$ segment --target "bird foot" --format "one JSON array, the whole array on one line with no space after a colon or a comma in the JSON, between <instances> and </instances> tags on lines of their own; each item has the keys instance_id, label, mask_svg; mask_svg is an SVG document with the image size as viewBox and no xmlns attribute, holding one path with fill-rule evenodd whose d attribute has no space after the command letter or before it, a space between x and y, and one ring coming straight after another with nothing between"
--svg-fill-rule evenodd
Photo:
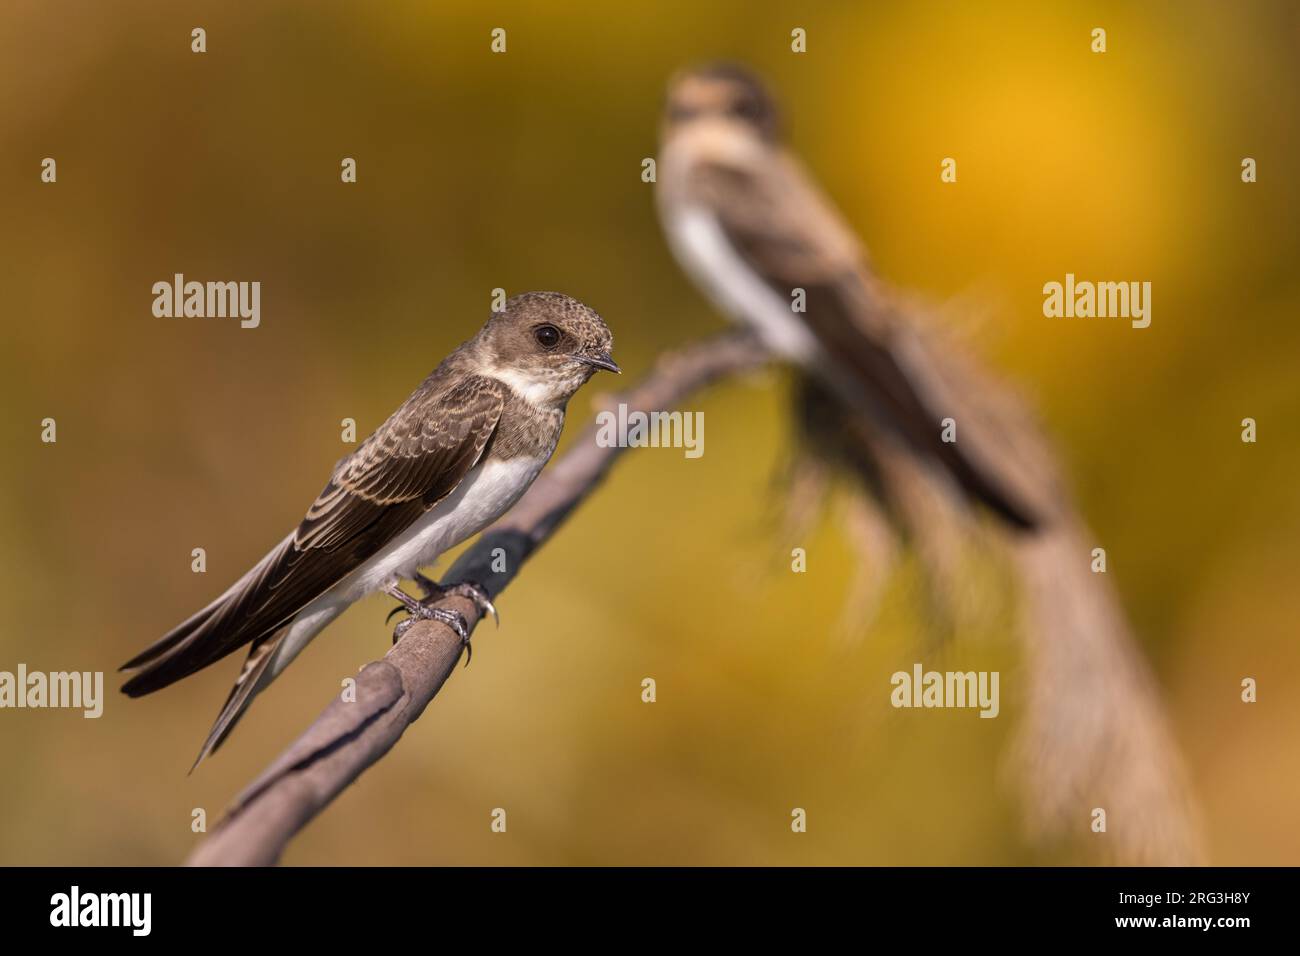
<instances>
[{"instance_id":1,"label":"bird foot","mask_svg":"<svg viewBox=\"0 0 1300 956\"><path fill-rule=\"evenodd\" d=\"M410 616L398 622L393 633L393 644L397 643L410 627L420 620L434 620L446 625L457 634L466 650L466 667L472 657L472 648L467 621L460 613L444 608L432 606L436 601L441 599L441 594L420 601L407 594L395 584L383 590L399 601L399 605L389 615L389 620L394 614L406 611Z\"/></svg>"},{"instance_id":2,"label":"bird foot","mask_svg":"<svg viewBox=\"0 0 1300 956\"><path fill-rule=\"evenodd\" d=\"M450 585L443 585L416 571L413 580L422 591L426 600L452 595L462 596L472 601L483 616L491 614L499 627L499 615L484 588L473 582L466 582Z\"/></svg>"}]
</instances>

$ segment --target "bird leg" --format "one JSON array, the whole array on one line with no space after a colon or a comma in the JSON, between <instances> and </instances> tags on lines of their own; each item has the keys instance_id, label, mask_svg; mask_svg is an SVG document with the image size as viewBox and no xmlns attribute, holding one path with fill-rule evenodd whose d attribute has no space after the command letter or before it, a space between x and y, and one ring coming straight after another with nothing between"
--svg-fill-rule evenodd
<instances>
[{"instance_id":1,"label":"bird leg","mask_svg":"<svg viewBox=\"0 0 1300 956\"><path fill-rule=\"evenodd\" d=\"M450 585L441 585L416 570L413 580L422 591L426 600L452 595L464 597L472 601L478 608L481 615L492 614L499 628L499 616L485 589L476 583L466 582Z\"/></svg>"},{"instance_id":2,"label":"bird leg","mask_svg":"<svg viewBox=\"0 0 1300 956\"><path fill-rule=\"evenodd\" d=\"M438 600L441 596L430 599L418 600L407 594L394 582L384 587L383 592L401 602L389 615L389 619L395 613L405 610L411 615L397 624L394 630L394 643L396 643L417 620L433 620L441 622L451 628L460 638L467 651L466 666L472 656L472 650L467 623L463 615L449 609L432 606L434 600Z\"/></svg>"}]
</instances>

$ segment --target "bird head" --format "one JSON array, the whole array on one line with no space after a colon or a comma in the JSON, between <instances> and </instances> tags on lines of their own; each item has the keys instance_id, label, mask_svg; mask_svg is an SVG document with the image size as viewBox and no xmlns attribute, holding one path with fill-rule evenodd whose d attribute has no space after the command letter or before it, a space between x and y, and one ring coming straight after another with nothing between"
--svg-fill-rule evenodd
<instances>
[{"instance_id":1,"label":"bird head","mask_svg":"<svg viewBox=\"0 0 1300 956\"><path fill-rule=\"evenodd\" d=\"M729 63L715 63L689 69L679 73L670 80L663 118L664 138L705 121L720 122L739 127L765 141L774 141L778 134L778 115L774 101L756 75L744 67Z\"/></svg>"},{"instance_id":2,"label":"bird head","mask_svg":"<svg viewBox=\"0 0 1300 956\"><path fill-rule=\"evenodd\" d=\"M598 370L621 372L611 356L612 334L599 314L576 299L557 292L529 292L512 297L501 312L493 314L480 334L479 354L493 376L505 382L519 394L535 404L561 407Z\"/></svg>"}]
</instances>

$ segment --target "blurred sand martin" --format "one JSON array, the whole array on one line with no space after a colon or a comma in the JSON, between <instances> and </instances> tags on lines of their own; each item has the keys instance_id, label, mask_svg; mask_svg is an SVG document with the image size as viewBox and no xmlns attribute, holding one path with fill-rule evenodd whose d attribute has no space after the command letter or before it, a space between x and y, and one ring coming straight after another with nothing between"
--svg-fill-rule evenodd
<instances>
[{"instance_id":1,"label":"blurred sand martin","mask_svg":"<svg viewBox=\"0 0 1300 956\"><path fill-rule=\"evenodd\" d=\"M760 83L741 68L720 64L679 74L670 84L662 125L655 192L664 229L678 262L721 311L745 325L796 369L797 451L862 481L859 489L876 499L887 523L913 537L921 563L950 579L949 594L975 583L965 579L964 536L940 513L949 504L985 503L1003 521L1019 594L1018 629L1024 648L1024 719L1016 759L1027 779L1031 830L1060 837L1098 802L1126 806L1127 833L1116 835L1116 860L1132 863L1189 863L1199 859L1194 813L1175 741L1160 712L1156 687L1107 575L1092 573L1086 561L1094 537L1071 499L1058 459L1029 406L996 376L987 374L962 343L931 324L923 310L876 278L854 233L778 139L776 110ZM960 425L960 440L944 442L945 417ZM853 116L836 104L827 121L851 124Z\"/></svg>"},{"instance_id":2,"label":"blurred sand martin","mask_svg":"<svg viewBox=\"0 0 1300 956\"><path fill-rule=\"evenodd\" d=\"M868 418L885 435L934 460L972 496L986 503L1017 527L1033 526L1033 510L1012 487L1017 483L986 447L942 441L941 420L958 408L934 363L928 359L901 312L892 306L867 267L867 259L854 234L795 159L779 144L776 108L764 88L748 71L730 64L716 64L678 74L670 83L662 127L656 191L659 213L671 249L685 271L726 315L752 328L770 350L800 368L841 406ZM803 311L794 310L797 289L803 289Z\"/></svg>"},{"instance_id":3,"label":"blurred sand martin","mask_svg":"<svg viewBox=\"0 0 1300 956\"><path fill-rule=\"evenodd\" d=\"M610 356L613 337L601 317L582 303L556 292L533 292L516 296L473 337L450 354L385 422L351 454L337 463L329 480L296 529L220 597L122 666L137 671L121 689L133 698L152 692L206 667L246 644L251 646L247 660L194 765L220 745L249 704L325 626L360 598L381 591L399 600L413 618L436 619L448 624L467 641L465 622L457 613L428 606L447 592L461 593L495 614L484 590L472 584L443 588L418 573L443 552L485 528L520 498L552 455L562 430L567 402L597 370L620 371ZM426 593L421 602L399 589L400 580L414 580Z\"/></svg>"}]
</instances>

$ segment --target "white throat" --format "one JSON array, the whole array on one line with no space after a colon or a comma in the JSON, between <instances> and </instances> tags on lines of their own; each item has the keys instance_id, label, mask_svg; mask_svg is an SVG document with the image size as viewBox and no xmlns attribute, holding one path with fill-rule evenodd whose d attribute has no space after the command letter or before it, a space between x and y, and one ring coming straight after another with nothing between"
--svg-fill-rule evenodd
<instances>
[{"instance_id":1,"label":"white throat","mask_svg":"<svg viewBox=\"0 0 1300 956\"><path fill-rule=\"evenodd\" d=\"M563 377L558 375L542 377L533 376L508 367L496 366L487 373L504 384L525 401L534 406L546 409L558 409L565 405L573 390L572 384Z\"/></svg>"}]
</instances>

